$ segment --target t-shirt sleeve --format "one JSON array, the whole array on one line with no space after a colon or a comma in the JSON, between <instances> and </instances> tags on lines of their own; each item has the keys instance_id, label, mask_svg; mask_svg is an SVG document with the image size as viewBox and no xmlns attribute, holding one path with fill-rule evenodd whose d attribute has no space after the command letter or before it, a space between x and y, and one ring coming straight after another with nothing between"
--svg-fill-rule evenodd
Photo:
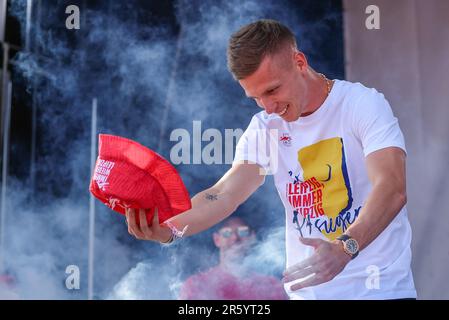
<instances>
[{"instance_id":1,"label":"t-shirt sleeve","mask_svg":"<svg viewBox=\"0 0 449 320\"><path fill-rule=\"evenodd\" d=\"M374 89L369 89L369 91L361 96L353 111L353 129L355 134L361 142L365 157L375 151L388 147L398 147L406 152L405 144L403 135L399 126L398 120L393 113L389 103L385 98L383 94Z\"/></svg>"},{"instance_id":2,"label":"t-shirt sleeve","mask_svg":"<svg viewBox=\"0 0 449 320\"><path fill-rule=\"evenodd\" d=\"M272 161L271 156L275 154L276 145L274 143L271 130L267 129L256 116L253 116L252 120L245 131L240 138L237 144L233 163L237 163L245 161L257 164L264 169L267 174L271 173L274 161Z\"/></svg>"}]
</instances>

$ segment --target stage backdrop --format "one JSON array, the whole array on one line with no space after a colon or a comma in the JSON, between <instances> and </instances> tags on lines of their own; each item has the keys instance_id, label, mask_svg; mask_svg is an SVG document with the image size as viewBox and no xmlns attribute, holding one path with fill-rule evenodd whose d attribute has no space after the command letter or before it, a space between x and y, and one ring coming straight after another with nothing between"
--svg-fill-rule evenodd
<instances>
[{"instance_id":1,"label":"stage backdrop","mask_svg":"<svg viewBox=\"0 0 449 320\"><path fill-rule=\"evenodd\" d=\"M412 246L413 256L412 266L419 299L449 299L449 283L447 275L449 268L449 250L447 246L449 242L449 188L445 185L449 174L447 169L449 149L448 139L449 135L449 79L447 75L449 68L449 40L449 1L441 0L418 1L414 0L399 0L395 1L381 0L358 1L344 0L344 23L346 78L350 81L360 82L368 86L376 88L384 93L399 120L406 139L406 144L408 151L407 186L408 190L408 210L413 232ZM367 29L365 22L373 22L371 16L374 11L365 12L368 5L376 5L379 9L379 29Z\"/></svg>"}]
</instances>

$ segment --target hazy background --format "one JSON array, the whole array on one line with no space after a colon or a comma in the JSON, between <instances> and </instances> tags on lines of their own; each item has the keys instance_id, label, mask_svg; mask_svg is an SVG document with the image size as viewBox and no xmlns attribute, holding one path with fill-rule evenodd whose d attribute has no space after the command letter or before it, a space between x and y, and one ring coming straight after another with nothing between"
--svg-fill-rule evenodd
<instances>
[{"instance_id":1,"label":"hazy background","mask_svg":"<svg viewBox=\"0 0 449 320\"><path fill-rule=\"evenodd\" d=\"M201 121L202 131L214 127L224 135L224 129L245 129L254 113L259 111L255 103L245 98L244 93L226 69L226 47L229 36L242 25L260 18L273 18L281 21L295 32L301 50L305 52L312 66L329 77L359 82L383 92L394 110L405 136L408 153L407 183L408 191L408 210L413 233L412 247L413 255L412 267L419 299L449 299L449 282L446 275L449 265L449 229L447 171L449 144L448 107L449 1L438 0L250 1L77 1L9 0L7 4L8 13L0 24L6 26L2 43L10 46L8 70L12 85L12 104L8 167L4 192L4 237L3 274L13 279L10 285L0 285L0 295L29 299L87 299L87 287L90 156L92 99L98 100L97 132L119 135L139 141L167 158L176 142L169 139L171 131L181 128L192 133L193 121ZM180 285L185 278L196 271L206 269L218 261L209 231L183 240L180 245L164 248L156 244L136 240L128 235L123 217L96 201L94 280L94 299L175 299ZM260 243L246 261L257 266L259 271L279 276L284 266L284 211L270 177L265 184L236 212L257 229ZM213 184L230 166L225 164L197 165L177 165L191 196ZM67 265L79 265L82 285L79 290L68 290L65 285ZM65 25L67 5L76 4L81 10L80 30L68 30ZM368 30L364 24L367 18L366 7L374 4L380 8L380 30ZM0 8L7 2L0 0Z\"/></svg>"},{"instance_id":2,"label":"hazy background","mask_svg":"<svg viewBox=\"0 0 449 320\"><path fill-rule=\"evenodd\" d=\"M119 135L133 139L155 150L168 159L175 142L168 140L172 131L180 127L192 133L193 121L201 121L202 131L216 127L224 137L224 129L245 129L254 113L260 110L243 92L226 69L226 47L229 36L241 26L260 18L273 18L282 21L294 30L312 65L332 78L344 78L341 2L337 1L301 1L163 1L31 1L32 9L27 11L27 1L8 1L8 17L5 42L16 43L17 50L11 52L9 69L13 83L11 130L4 231L4 272L14 278L13 293L20 298L71 299L87 299L89 195L92 99L98 100L97 132ZM207 269L219 260L209 231L186 239L178 246L166 248L156 244L136 240L128 234L123 217L96 201L94 280L94 298L174 299L183 280L192 273ZM235 213L244 217L257 231L260 243L245 262L257 265L258 271L279 277L284 267L284 210L272 182L272 178L267 178L265 185ZM198 165L182 164L177 167L191 196L215 183L229 168L229 164ZM67 265L75 265L80 268L81 282L79 290L67 290L65 285ZM80 30L66 29L66 6L77 4L81 13Z\"/></svg>"}]
</instances>

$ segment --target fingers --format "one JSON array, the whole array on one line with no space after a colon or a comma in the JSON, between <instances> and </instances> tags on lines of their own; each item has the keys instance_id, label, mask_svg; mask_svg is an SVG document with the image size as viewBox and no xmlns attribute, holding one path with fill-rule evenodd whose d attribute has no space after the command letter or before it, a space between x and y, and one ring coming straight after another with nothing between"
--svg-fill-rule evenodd
<instances>
[{"instance_id":1,"label":"fingers","mask_svg":"<svg viewBox=\"0 0 449 320\"><path fill-rule=\"evenodd\" d=\"M323 277L324 276L321 270L320 264L315 259L311 259L317 256L313 255L312 257L305 260L291 267L284 272L284 278L282 279L283 283L287 283L292 281L301 279L306 278L306 279L302 281L291 286L290 289L293 291L301 289L307 287L317 285L326 281Z\"/></svg>"},{"instance_id":2,"label":"fingers","mask_svg":"<svg viewBox=\"0 0 449 320\"><path fill-rule=\"evenodd\" d=\"M327 242L323 240L318 238L308 238L300 237L299 239L304 245L311 246L316 249L316 248L324 242Z\"/></svg>"},{"instance_id":3,"label":"fingers","mask_svg":"<svg viewBox=\"0 0 449 320\"><path fill-rule=\"evenodd\" d=\"M153 219L152 224L155 227L159 227L159 221L158 212L158 208L156 207L154 211Z\"/></svg>"},{"instance_id":4,"label":"fingers","mask_svg":"<svg viewBox=\"0 0 449 320\"><path fill-rule=\"evenodd\" d=\"M138 214L135 209L128 209L125 211L126 217L126 221L128 225L128 232L132 235L138 239L143 240L150 240L162 242L166 242L171 238L172 232L170 228L166 227L162 227L159 225L158 208L155 208L151 227L148 223L146 216L146 213L144 209L139 209ZM137 214L139 215L139 224L137 224L136 219Z\"/></svg>"},{"instance_id":5,"label":"fingers","mask_svg":"<svg viewBox=\"0 0 449 320\"><path fill-rule=\"evenodd\" d=\"M283 274L285 276L306 268L313 266L317 261L317 256L318 255L314 254L312 256L286 269ZM304 238L300 237L299 239L303 244L307 245L312 246L316 249L321 244L326 241L316 238Z\"/></svg>"},{"instance_id":6,"label":"fingers","mask_svg":"<svg viewBox=\"0 0 449 320\"><path fill-rule=\"evenodd\" d=\"M288 268L283 272L284 277L286 277L296 272L298 272L301 270L312 267L315 263L316 257L317 256L313 255L312 256Z\"/></svg>"},{"instance_id":7,"label":"fingers","mask_svg":"<svg viewBox=\"0 0 449 320\"><path fill-rule=\"evenodd\" d=\"M154 211L153 222L153 229L157 237L155 236L159 242L164 243L168 243L173 236L172 230L171 229L165 222L168 222L168 220L165 221L163 225L161 226L159 221L158 212L158 208L156 207Z\"/></svg>"},{"instance_id":8,"label":"fingers","mask_svg":"<svg viewBox=\"0 0 449 320\"><path fill-rule=\"evenodd\" d=\"M125 215L126 219L125 219L128 229L128 233L134 236L135 236L130 227L130 222L129 224L130 216L130 211L133 209L126 208L125 211Z\"/></svg>"},{"instance_id":9,"label":"fingers","mask_svg":"<svg viewBox=\"0 0 449 320\"><path fill-rule=\"evenodd\" d=\"M144 235L144 239L145 239L149 240L152 234L152 232L148 224L145 211L144 209L140 209L139 212L140 228L142 232Z\"/></svg>"},{"instance_id":10,"label":"fingers","mask_svg":"<svg viewBox=\"0 0 449 320\"><path fill-rule=\"evenodd\" d=\"M299 270L291 273L284 277L282 280L283 283L287 283L295 280L304 278L312 274L316 274L318 272L317 268L311 267L307 267L309 268L301 269Z\"/></svg>"},{"instance_id":11,"label":"fingers","mask_svg":"<svg viewBox=\"0 0 449 320\"><path fill-rule=\"evenodd\" d=\"M295 284L290 287L291 291L295 291L306 287L313 286L317 285L326 281L322 280L321 276L315 275L314 275L301 282Z\"/></svg>"},{"instance_id":12,"label":"fingers","mask_svg":"<svg viewBox=\"0 0 449 320\"><path fill-rule=\"evenodd\" d=\"M346 256L342 257L339 247L335 249L335 245L327 241L319 239L301 238L301 243L314 247L314 252L311 257L292 266L285 271L283 281L284 283L302 279L305 279L298 283L293 284L290 288L293 291L327 282L331 280L343 270L348 261Z\"/></svg>"},{"instance_id":13,"label":"fingers","mask_svg":"<svg viewBox=\"0 0 449 320\"><path fill-rule=\"evenodd\" d=\"M126 215L128 223L128 232L132 235L139 239L143 239L146 237L145 236L139 227L136 222L136 214L135 209L127 209L126 211Z\"/></svg>"}]
</instances>

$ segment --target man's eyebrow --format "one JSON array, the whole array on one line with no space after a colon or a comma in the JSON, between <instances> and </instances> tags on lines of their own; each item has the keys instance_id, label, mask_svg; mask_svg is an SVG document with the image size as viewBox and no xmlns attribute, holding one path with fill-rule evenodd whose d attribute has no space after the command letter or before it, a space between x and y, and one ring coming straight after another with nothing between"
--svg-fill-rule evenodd
<instances>
[{"instance_id":1,"label":"man's eyebrow","mask_svg":"<svg viewBox=\"0 0 449 320\"><path fill-rule=\"evenodd\" d=\"M263 95L270 91L271 91L278 88L279 86L280 88L280 84L276 83L278 84L275 84L271 86L270 86L264 91ZM248 96L245 92L245 94L248 98L255 99L258 97Z\"/></svg>"}]
</instances>

